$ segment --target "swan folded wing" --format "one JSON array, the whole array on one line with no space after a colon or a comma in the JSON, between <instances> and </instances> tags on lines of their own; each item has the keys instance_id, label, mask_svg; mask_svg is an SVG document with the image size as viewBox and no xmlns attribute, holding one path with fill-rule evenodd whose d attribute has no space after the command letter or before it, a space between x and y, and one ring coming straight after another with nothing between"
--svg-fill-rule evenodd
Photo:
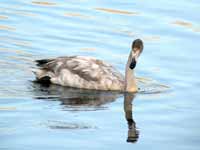
<instances>
[{"instance_id":1,"label":"swan folded wing","mask_svg":"<svg viewBox=\"0 0 200 150\"><path fill-rule=\"evenodd\" d=\"M103 73L98 64L94 63L94 61L93 59L75 56L70 56L72 57L59 57L55 59L52 59L46 63L41 64L43 65L38 65L42 68L41 69L52 72L56 75L54 76L59 76L63 70L67 70L72 73L72 74L77 75L87 81L98 81ZM40 62L45 62L41 60L40 60Z\"/></svg>"},{"instance_id":2,"label":"swan folded wing","mask_svg":"<svg viewBox=\"0 0 200 150\"><path fill-rule=\"evenodd\" d=\"M99 81L101 77L102 73L102 71L99 65L96 64L93 59L77 57L78 58L76 58L66 61L67 67L71 72L77 75L81 78L82 78L87 81Z\"/></svg>"},{"instance_id":3,"label":"swan folded wing","mask_svg":"<svg viewBox=\"0 0 200 150\"><path fill-rule=\"evenodd\" d=\"M114 90L119 90L123 89L123 83L124 79L122 75L114 68L110 65L100 60L93 58L82 56L71 56L69 57L59 57L55 59L52 59L46 63L43 63L40 67L40 71L42 71L41 77L47 76L51 77L51 82L57 84L65 86L75 87L80 88L93 89ZM40 62L44 62L46 61L42 61Z\"/></svg>"}]
</instances>

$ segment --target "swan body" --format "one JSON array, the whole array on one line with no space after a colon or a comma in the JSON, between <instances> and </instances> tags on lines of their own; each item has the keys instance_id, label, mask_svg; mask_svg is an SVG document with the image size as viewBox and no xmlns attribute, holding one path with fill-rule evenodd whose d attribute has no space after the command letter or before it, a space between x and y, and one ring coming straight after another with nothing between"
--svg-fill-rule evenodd
<instances>
[{"instance_id":1,"label":"swan body","mask_svg":"<svg viewBox=\"0 0 200 150\"><path fill-rule=\"evenodd\" d=\"M37 79L41 79L41 78L46 76L50 77L51 84L52 83L60 85L78 88L90 89L101 90L115 90L120 91L124 89L124 79L123 75L110 65L109 64L95 58L86 56L67 56L65 57L59 57L54 59L46 60L46 63L42 64L42 63L38 61L38 66L42 67L40 69L36 71L36 75Z\"/></svg>"},{"instance_id":2,"label":"swan body","mask_svg":"<svg viewBox=\"0 0 200 150\"><path fill-rule=\"evenodd\" d=\"M40 82L47 82L63 86L86 89L102 90L117 91L128 91L133 92L137 91L136 81L133 72L133 68L131 69L132 58L135 56L131 50L126 67L125 77L119 72L111 65L101 60L92 57L84 56L72 56L58 57L54 59L50 59L36 60L37 64L39 67L35 72L36 76L36 80Z\"/></svg>"}]
</instances>

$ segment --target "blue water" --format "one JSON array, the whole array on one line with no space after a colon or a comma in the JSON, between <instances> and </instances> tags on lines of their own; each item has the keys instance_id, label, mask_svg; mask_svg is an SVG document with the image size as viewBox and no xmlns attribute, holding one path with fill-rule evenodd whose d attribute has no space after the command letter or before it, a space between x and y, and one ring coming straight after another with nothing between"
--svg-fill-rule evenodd
<instances>
[{"instance_id":1,"label":"blue water","mask_svg":"<svg viewBox=\"0 0 200 150\"><path fill-rule=\"evenodd\" d=\"M0 0L0 150L29 149L122 149L157 149L196 150L200 149L200 121L199 90L200 84L199 75L200 69L199 65L200 15L200 5L197 0L180 0L172 1L162 0L158 1L142 0L131 1L117 0L103 0L99 1L83 0L8 0ZM47 58L68 55L89 55L107 61L123 73L132 41L137 38L141 38L144 42L144 50L137 65L136 72L141 91L133 95L125 95L114 92L104 92L65 88L57 86L45 87L32 82L35 78L31 70L35 67L34 59Z\"/></svg>"}]
</instances>

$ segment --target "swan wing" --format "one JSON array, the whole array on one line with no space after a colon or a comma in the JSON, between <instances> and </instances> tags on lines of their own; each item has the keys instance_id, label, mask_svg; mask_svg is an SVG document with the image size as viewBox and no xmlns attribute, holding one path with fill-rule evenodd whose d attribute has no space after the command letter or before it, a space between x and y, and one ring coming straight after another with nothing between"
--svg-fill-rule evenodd
<instances>
[{"instance_id":1,"label":"swan wing","mask_svg":"<svg viewBox=\"0 0 200 150\"><path fill-rule=\"evenodd\" d=\"M111 65L99 60L92 57L80 56L67 56L63 57L59 57L55 59L41 60L37 60L38 65L43 72L43 74L39 77L47 76L51 77L53 83L62 85L67 86L82 88L95 89L105 89L103 90L114 88L118 88L123 85L123 83L124 77L113 67Z\"/></svg>"},{"instance_id":2,"label":"swan wing","mask_svg":"<svg viewBox=\"0 0 200 150\"><path fill-rule=\"evenodd\" d=\"M67 70L75 75L78 75L79 77L84 79L88 81L96 81L100 80L101 76L101 75L105 74L105 67L103 71L103 67L106 65L101 61L91 57L75 56L67 56L63 57L59 57L54 59L48 59L36 60L37 64L40 68L40 70L44 70L44 71L53 73L55 77L61 75L63 70ZM100 66L103 64L104 64L104 66ZM109 66L108 64L107 67Z\"/></svg>"}]
</instances>

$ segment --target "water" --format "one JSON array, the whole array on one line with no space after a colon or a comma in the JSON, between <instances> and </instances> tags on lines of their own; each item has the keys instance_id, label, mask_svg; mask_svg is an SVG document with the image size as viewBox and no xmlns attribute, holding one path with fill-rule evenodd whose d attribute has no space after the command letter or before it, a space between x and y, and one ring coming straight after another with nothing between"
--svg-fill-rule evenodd
<instances>
[{"instance_id":1,"label":"water","mask_svg":"<svg viewBox=\"0 0 200 150\"><path fill-rule=\"evenodd\" d=\"M85 0L48 0L44 1L38 0L0 0L0 7L0 124L0 149L91 149L137 149L170 149L182 150L186 149L195 150L199 149L200 135L200 123L199 88L200 84L199 77L199 59L200 21L199 10L200 6L197 0L179 0L173 1L162 0L158 1L142 0L138 1L110 0L93 1ZM132 40L138 38L143 39L145 46L144 51L140 58L136 70L139 79L141 91L134 95L124 95L120 93L91 91L58 87L59 86L44 87L30 82L35 79L30 69L35 67L33 60L66 55L86 55L93 56L111 63L123 73Z\"/></svg>"}]
</instances>

